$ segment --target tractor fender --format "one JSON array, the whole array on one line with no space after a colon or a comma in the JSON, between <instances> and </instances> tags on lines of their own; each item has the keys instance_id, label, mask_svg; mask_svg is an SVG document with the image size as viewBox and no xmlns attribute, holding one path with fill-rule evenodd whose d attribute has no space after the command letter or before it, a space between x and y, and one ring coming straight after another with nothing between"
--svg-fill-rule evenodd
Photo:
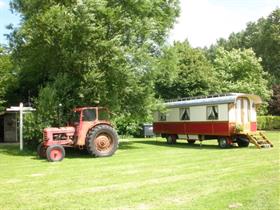
<instances>
[{"instance_id":1,"label":"tractor fender","mask_svg":"<svg viewBox=\"0 0 280 210\"><path fill-rule=\"evenodd\" d=\"M105 121L94 122L90 121L88 122L83 122L82 126L79 129L78 139L77 144L79 146L85 146L86 144L86 138L89 131L91 130L95 127L99 125L106 125L112 127L112 126L109 122Z\"/></svg>"}]
</instances>

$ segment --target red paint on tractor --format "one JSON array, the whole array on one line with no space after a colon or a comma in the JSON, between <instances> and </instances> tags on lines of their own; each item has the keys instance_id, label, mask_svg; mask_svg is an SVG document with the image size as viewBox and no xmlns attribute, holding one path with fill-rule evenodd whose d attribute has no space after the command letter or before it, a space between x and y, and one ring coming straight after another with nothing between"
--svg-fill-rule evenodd
<instances>
[{"instance_id":1,"label":"red paint on tractor","mask_svg":"<svg viewBox=\"0 0 280 210\"><path fill-rule=\"evenodd\" d=\"M71 144L72 142L72 138L75 132L75 129L76 128L68 126L70 127L62 127L56 128L58 127L45 128L44 131L44 146L48 146L56 144L64 145ZM57 139L54 139L55 136L57 136ZM63 135L63 138L61 138L61 135Z\"/></svg>"},{"instance_id":2,"label":"red paint on tractor","mask_svg":"<svg viewBox=\"0 0 280 210\"><path fill-rule=\"evenodd\" d=\"M56 161L61 159L63 155L62 156L62 151L59 149L53 149L52 151L51 149L50 155L51 159L56 160Z\"/></svg>"},{"instance_id":3,"label":"red paint on tractor","mask_svg":"<svg viewBox=\"0 0 280 210\"><path fill-rule=\"evenodd\" d=\"M83 107L74 109L72 114L72 118L67 127L55 127L45 128L43 134L43 141L38 146L37 152L39 157L43 157L48 156L48 161L61 161L64 157L65 153L63 147L73 147L81 149L87 148L88 152L92 155L96 157L105 157L113 155L117 149L118 141L118 137L117 133L111 124L109 120L109 116L110 112L106 108L100 107ZM98 150L94 147L95 143L100 141L97 137L101 134L99 133L105 134L110 137L110 141L101 141L102 143L106 142L106 147L102 145Z\"/></svg>"}]
</instances>

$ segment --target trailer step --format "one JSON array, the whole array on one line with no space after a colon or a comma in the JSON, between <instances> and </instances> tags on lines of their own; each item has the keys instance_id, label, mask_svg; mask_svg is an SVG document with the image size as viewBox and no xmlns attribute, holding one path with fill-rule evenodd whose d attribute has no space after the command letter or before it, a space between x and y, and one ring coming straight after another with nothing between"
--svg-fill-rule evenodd
<instances>
[{"instance_id":1,"label":"trailer step","mask_svg":"<svg viewBox=\"0 0 280 210\"><path fill-rule=\"evenodd\" d=\"M257 146L257 148L261 149L262 148L268 148L273 147L273 145L267 138L264 134L263 132L257 131L259 132L249 133L243 133L246 135L249 140L249 142Z\"/></svg>"}]
</instances>

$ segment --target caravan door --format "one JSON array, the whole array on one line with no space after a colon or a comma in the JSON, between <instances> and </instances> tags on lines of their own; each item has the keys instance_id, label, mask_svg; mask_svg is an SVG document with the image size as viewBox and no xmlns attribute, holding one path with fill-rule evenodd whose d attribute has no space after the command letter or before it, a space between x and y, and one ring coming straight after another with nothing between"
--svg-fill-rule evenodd
<instances>
[{"instance_id":1,"label":"caravan door","mask_svg":"<svg viewBox=\"0 0 280 210\"><path fill-rule=\"evenodd\" d=\"M238 98L236 102L236 123L240 125L244 128L244 131L250 131L250 102L248 98Z\"/></svg>"}]
</instances>

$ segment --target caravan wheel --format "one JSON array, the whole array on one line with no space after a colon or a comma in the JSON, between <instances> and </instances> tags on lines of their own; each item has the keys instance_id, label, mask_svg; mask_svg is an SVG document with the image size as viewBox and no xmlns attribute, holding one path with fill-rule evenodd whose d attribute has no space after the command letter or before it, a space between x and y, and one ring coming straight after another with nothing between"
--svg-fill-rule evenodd
<instances>
[{"instance_id":1,"label":"caravan wheel","mask_svg":"<svg viewBox=\"0 0 280 210\"><path fill-rule=\"evenodd\" d=\"M218 139L218 143L219 147L223 149L226 148L230 147L231 144L229 142L227 137L219 137Z\"/></svg>"},{"instance_id":2,"label":"caravan wheel","mask_svg":"<svg viewBox=\"0 0 280 210\"><path fill-rule=\"evenodd\" d=\"M246 138L241 136L237 136L239 137L236 137L236 141L239 147L248 147L249 145L249 140Z\"/></svg>"},{"instance_id":3,"label":"caravan wheel","mask_svg":"<svg viewBox=\"0 0 280 210\"><path fill-rule=\"evenodd\" d=\"M175 144L177 139L177 136L175 135L167 135L166 138L168 144Z\"/></svg>"},{"instance_id":4,"label":"caravan wheel","mask_svg":"<svg viewBox=\"0 0 280 210\"><path fill-rule=\"evenodd\" d=\"M194 144L196 140L187 140L188 144Z\"/></svg>"}]
</instances>

